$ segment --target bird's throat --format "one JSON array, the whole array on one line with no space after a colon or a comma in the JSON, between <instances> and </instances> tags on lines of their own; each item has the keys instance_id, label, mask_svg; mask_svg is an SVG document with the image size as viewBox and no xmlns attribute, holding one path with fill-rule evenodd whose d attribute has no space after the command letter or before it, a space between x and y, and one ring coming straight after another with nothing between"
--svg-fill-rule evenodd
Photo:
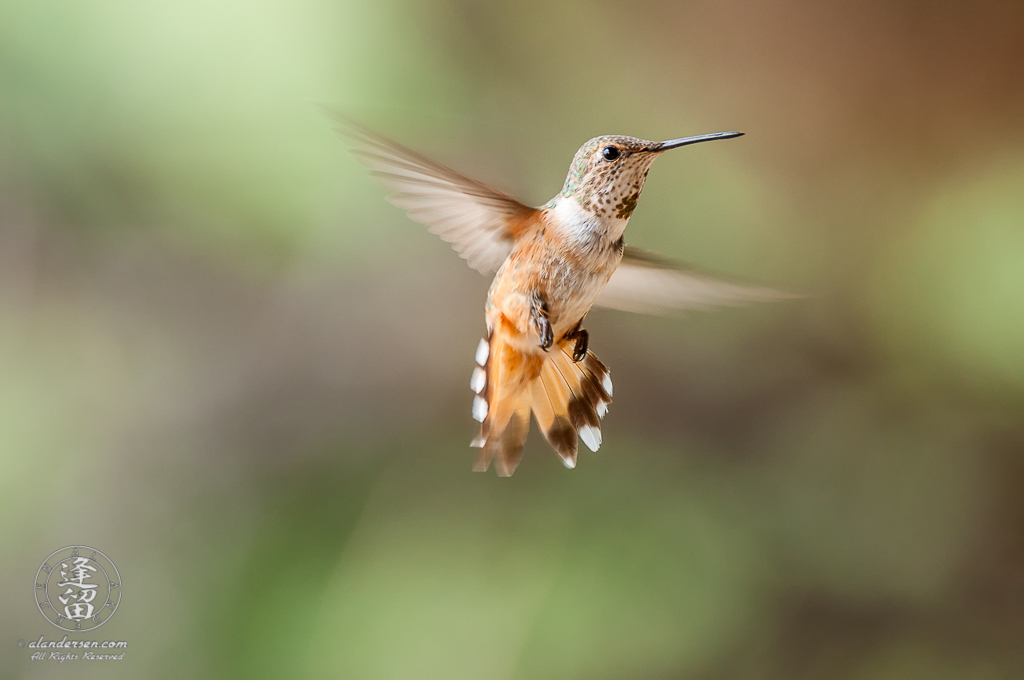
<instances>
[{"instance_id":1,"label":"bird's throat","mask_svg":"<svg viewBox=\"0 0 1024 680\"><path fill-rule=\"evenodd\" d=\"M599 214L585 208L575 196L560 196L550 209L548 221L570 248L579 252L602 253L615 248L622 237L628 222L628 216L620 217L606 213Z\"/></svg>"}]
</instances>

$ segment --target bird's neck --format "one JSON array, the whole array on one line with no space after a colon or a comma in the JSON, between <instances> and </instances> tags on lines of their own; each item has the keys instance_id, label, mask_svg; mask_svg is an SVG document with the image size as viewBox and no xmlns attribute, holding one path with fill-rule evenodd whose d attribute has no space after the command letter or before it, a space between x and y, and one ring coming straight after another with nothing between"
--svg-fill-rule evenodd
<instances>
[{"instance_id":1,"label":"bird's neck","mask_svg":"<svg viewBox=\"0 0 1024 680\"><path fill-rule=\"evenodd\" d=\"M548 222L553 226L557 233L570 247L584 251L602 251L615 245L622 237L628 221L628 217L620 218L607 214L598 214L585 208L575 195L560 195L548 204Z\"/></svg>"}]
</instances>

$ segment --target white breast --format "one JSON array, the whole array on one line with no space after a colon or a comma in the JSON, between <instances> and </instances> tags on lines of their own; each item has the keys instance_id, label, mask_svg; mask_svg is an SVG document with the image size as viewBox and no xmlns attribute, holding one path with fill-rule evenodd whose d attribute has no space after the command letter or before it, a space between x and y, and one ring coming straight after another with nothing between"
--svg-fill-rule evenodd
<instances>
[{"instance_id":1,"label":"white breast","mask_svg":"<svg viewBox=\"0 0 1024 680\"><path fill-rule=\"evenodd\" d=\"M601 218L583 209L575 199L562 197L553 208L550 222L568 247L577 255L579 262L572 270L566 269L552 279L552 303L558 308L551 311L557 315L556 334L569 330L589 311L620 260L620 252L615 244L621 237L628 219Z\"/></svg>"}]
</instances>

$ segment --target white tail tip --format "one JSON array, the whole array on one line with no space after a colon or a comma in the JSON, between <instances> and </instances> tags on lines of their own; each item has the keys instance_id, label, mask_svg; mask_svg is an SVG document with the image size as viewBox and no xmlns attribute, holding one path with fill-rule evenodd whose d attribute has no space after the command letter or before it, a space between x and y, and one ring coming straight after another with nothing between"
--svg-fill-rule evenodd
<instances>
[{"instance_id":1,"label":"white tail tip","mask_svg":"<svg viewBox=\"0 0 1024 680\"><path fill-rule=\"evenodd\" d=\"M475 354L475 359L477 363L481 367L485 365L489 355L489 345L485 339L481 339Z\"/></svg>"},{"instance_id":2,"label":"white tail tip","mask_svg":"<svg viewBox=\"0 0 1024 680\"><path fill-rule=\"evenodd\" d=\"M488 404L486 400L479 396L476 396L473 401L472 414L473 418L479 422L483 422L485 420L488 410Z\"/></svg>"},{"instance_id":3,"label":"white tail tip","mask_svg":"<svg viewBox=\"0 0 1024 680\"><path fill-rule=\"evenodd\" d=\"M589 425L584 425L579 431L580 436L583 441L591 451L596 452L599 448L602 442L602 437L601 432L599 429Z\"/></svg>"},{"instance_id":4,"label":"white tail tip","mask_svg":"<svg viewBox=\"0 0 1024 680\"><path fill-rule=\"evenodd\" d=\"M483 368L476 367L473 372L471 379L470 386L474 393L480 394L485 386L486 380L486 376Z\"/></svg>"},{"instance_id":5,"label":"white tail tip","mask_svg":"<svg viewBox=\"0 0 1024 680\"><path fill-rule=\"evenodd\" d=\"M606 373L602 381L602 385L609 396L613 396L613 387L612 382L610 377L610 373Z\"/></svg>"}]
</instances>

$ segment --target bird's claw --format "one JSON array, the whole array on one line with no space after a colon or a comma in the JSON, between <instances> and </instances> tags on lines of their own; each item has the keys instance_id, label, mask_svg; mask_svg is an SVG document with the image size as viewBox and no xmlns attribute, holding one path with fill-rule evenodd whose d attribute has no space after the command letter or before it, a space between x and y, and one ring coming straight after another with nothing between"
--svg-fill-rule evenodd
<instances>
[{"instance_id":1,"label":"bird's claw","mask_svg":"<svg viewBox=\"0 0 1024 680\"><path fill-rule=\"evenodd\" d=\"M563 341L575 340L572 357L573 362L577 363L585 359L588 351L589 339L589 333L581 328L582 322L582 318L572 330L563 335Z\"/></svg>"},{"instance_id":2,"label":"bird's claw","mask_svg":"<svg viewBox=\"0 0 1024 680\"><path fill-rule=\"evenodd\" d=\"M586 342L582 343L581 344L578 340L573 353L573 362L577 363L583 361L587 354Z\"/></svg>"},{"instance_id":3,"label":"bird's claw","mask_svg":"<svg viewBox=\"0 0 1024 680\"><path fill-rule=\"evenodd\" d=\"M575 342L572 360L577 363L584 360L588 352L589 336L588 332L579 328L574 334Z\"/></svg>"},{"instance_id":4,"label":"bird's claw","mask_svg":"<svg viewBox=\"0 0 1024 680\"><path fill-rule=\"evenodd\" d=\"M541 316L536 321L541 342L540 342L539 346L545 353L549 350L553 343L553 332L550 323L546 317Z\"/></svg>"},{"instance_id":5,"label":"bird's claw","mask_svg":"<svg viewBox=\"0 0 1024 680\"><path fill-rule=\"evenodd\" d=\"M552 327L548 317L548 306L542 295L538 293L534 297L531 302L530 313L530 320L532 324L537 332L540 339L539 347L546 353L553 344L554 340Z\"/></svg>"}]
</instances>

